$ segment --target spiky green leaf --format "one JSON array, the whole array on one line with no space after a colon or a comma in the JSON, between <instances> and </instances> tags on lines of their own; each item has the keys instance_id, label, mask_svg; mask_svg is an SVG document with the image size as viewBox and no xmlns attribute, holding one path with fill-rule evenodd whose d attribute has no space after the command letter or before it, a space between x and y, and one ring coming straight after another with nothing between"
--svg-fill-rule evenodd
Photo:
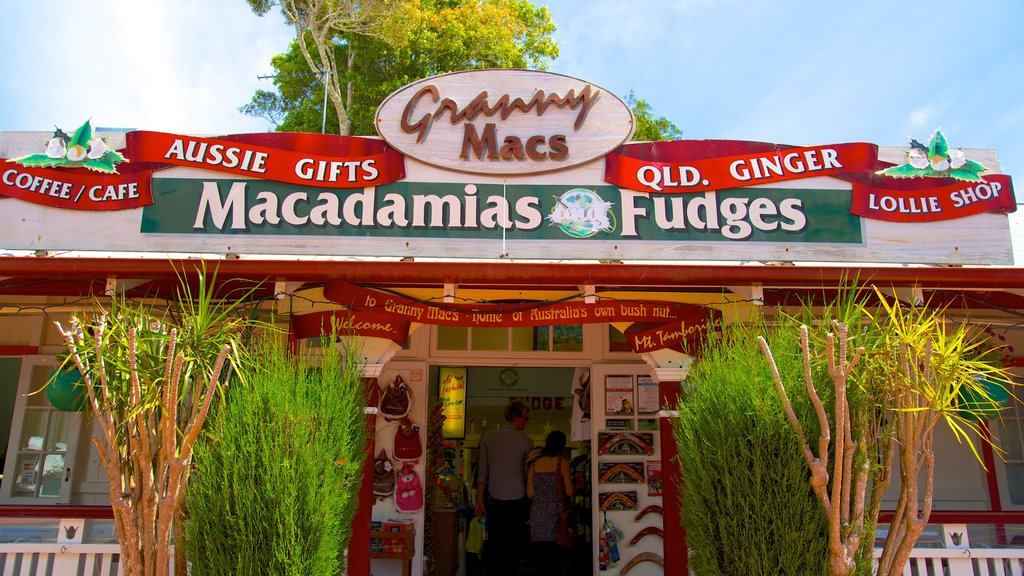
<instances>
[{"instance_id":1,"label":"spiky green leaf","mask_svg":"<svg viewBox=\"0 0 1024 576\"><path fill-rule=\"evenodd\" d=\"M960 169L965 170L972 170L978 172L983 172L988 169L982 164L973 160L967 159L965 163Z\"/></svg>"},{"instance_id":2,"label":"spiky green leaf","mask_svg":"<svg viewBox=\"0 0 1024 576\"><path fill-rule=\"evenodd\" d=\"M912 178L928 176L932 171L930 168L918 169L908 163L888 168L877 172L877 174L899 178Z\"/></svg>"},{"instance_id":3,"label":"spiky green leaf","mask_svg":"<svg viewBox=\"0 0 1024 576\"><path fill-rule=\"evenodd\" d=\"M87 169L99 172L113 174L117 173L113 160L106 155L104 155L98 159L92 160L87 160L82 162L82 166Z\"/></svg>"},{"instance_id":4,"label":"spiky green leaf","mask_svg":"<svg viewBox=\"0 0 1024 576\"><path fill-rule=\"evenodd\" d=\"M939 156L948 157L948 144L943 134L938 130L936 130L929 143L928 150L928 154L929 158L939 155Z\"/></svg>"},{"instance_id":5,"label":"spiky green leaf","mask_svg":"<svg viewBox=\"0 0 1024 576\"><path fill-rule=\"evenodd\" d=\"M77 129L74 134L69 143L69 146L80 145L88 149L89 143L93 137L93 131L91 125L91 123L88 119L84 124Z\"/></svg>"},{"instance_id":6,"label":"spiky green leaf","mask_svg":"<svg viewBox=\"0 0 1024 576\"><path fill-rule=\"evenodd\" d=\"M71 136L69 135L61 129L55 126L55 130L52 137L56 138L60 138L65 144L71 140Z\"/></svg>"},{"instance_id":7,"label":"spiky green leaf","mask_svg":"<svg viewBox=\"0 0 1024 576\"><path fill-rule=\"evenodd\" d=\"M109 158L113 162L117 163L124 162L128 162L129 160L125 158L122 154L114 150L108 150L104 154L103 158Z\"/></svg>"},{"instance_id":8,"label":"spiky green leaf","mask_svg":"<svg viewBox=\"0 0 1024 576\"><path fill-rule=\"evenodd\" d=\"M977 171L963 167L959 169L949 171L947 176L960 180L974 182L982 182L983 180Z\"/></svg>"},{"instance_id":9,"label":"spiky green leaf","mask_svg":"<svg viewBox=\"0 0 1024 576\"><path fill-rule=\"evenodd\" d=\"M8 162L13 162L26 167L47 167L62 166L67 164L67 160L63 158L52 158L45 154L34 154L11 159Z\"/></svg>"}]
</instances>

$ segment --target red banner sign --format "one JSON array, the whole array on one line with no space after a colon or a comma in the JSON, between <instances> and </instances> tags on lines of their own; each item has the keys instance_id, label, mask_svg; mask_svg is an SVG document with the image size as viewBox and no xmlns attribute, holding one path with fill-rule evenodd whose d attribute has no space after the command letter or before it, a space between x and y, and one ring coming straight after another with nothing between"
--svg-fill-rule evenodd
<instances>
[{"instance_id":1,"label":"red banner sign","mask_svg":"<svg viewBox=\"0 0 1024 576\"><path fill-rule=\"evenodd\" d=\"M25 167L10 163L2 166L0 174L0 195L58 208L100 211L138 208L152 203L150 180L153 170L143 170L121 174L99 174L82 168L68 169Z\"/></svg>"},{"instance_id":2,"label":"red banner sign","mask_svg":"<svg viewBox=\"0 0 1024 576\"><path fill-rule=\"evenodd\" d=\"M334 311L291 316L291 325L292 335L297 339L320 337L335 332L339 335L353 335L384 338L405 345L409 331L409 323L390 314L339 310Z\"/></svg>"},{"instance_id":3,"label":"red banner sign","mask_svg":"<svg viewBox=\"0 0 1024 576\"><path fill-rule=\"evenodd\" d=\"M263 133L225 136L220 138L203 138L155 132L133 131L126 134L127 144L124 154L130 163L118 166L119 174L98 174L83 168L49 168L27 167L8 162L0 173L0 195L60 208L97 211L130 209L152 204L150 182L153 171L173 166L189 166L221 172L320 188L360 188L380 185L404 178L404 157L380 139L303 133Z\"/></svg>"},{"instance_id":4,"label":"red banner sign","mask_svg":"<svg viewBox=\"0 0 1024 576\"><path fill-rule=\"evenodd\" d=\"M986 175L983 182L967 182L950 178L925 177L905 179L881 176L875 173L893 164L877 160L877 146L865 143L852 143L802 147L766 143L724 140L682 141L626 144L606 157L606 181L625 188L651 193L690 193L737 188L818 176L830 176L852 182L853 194L851 213L867 218L905 222L924 222L955 219L986 212L1007 213L1017 209L1011 179L1005 175Z\"/></svg>"},{"instance_id":5,"label":"red banner sign","mask_svg":"<svg viewBox=\"0 0 1024 576\"><path fill-rule=\"evenodd\" d=\"M708 327L720 323L721 313L714 309L692 304L653 301L605 300L590 304L578 301L549 303L499 304L446 304L422 302L404 296L344 283L328 284L323 291L327 298L344 306L357 317L370 313L403 321L439 325L487 327L512 327L626 322L641 323L657 327L629 337L635 352L646 352L666 348L677 348L694 344L704 337Z\"/></svg>"},{"instance_id":6,"label":"red banner sign","mask_svg":"<svg viewBox=\"0 0 1024 576\"><path fill-rule=\"evenodd\" d=\"M754 142L728 141L674 141L625 145L606 157L606 182L634 190L658 193L687 193L726 189L819 176L832 176L844 173L864 171L873 168L877 161L877 146L865 143L836 144L810 147L796 147Z\"/></svg>"},{"instance_id":7,"label":"red banner sign","mask_svg":"<svg viewBox=\"0 0 1024 576\"><path fill-rule=\"evenodd\" d=\"M268 180L325 188L360 188L380 185L404 178L404 157L382 141L376 139L305 133L264 133L226 136L221 138L203 138L155 132L136 131L127 133L127 157L133 161L196 167Z\"/></svg>"},{"instance_id":8,"label":"red banner sign","mask_svg":"<svg viewBox=\"0 0 1024 576\"><path fill-rule=\"evenodd\" d=\"M1017 210L1010 176L997 174L983 177L983 182L952 181L953 184L925 187L921 179L912 180L898 190L889 178L885 188L854 180L851 213L871 219L904 222L925 222L963 217L987 212L1008 213Z\"/></svg>"}]
</instances>

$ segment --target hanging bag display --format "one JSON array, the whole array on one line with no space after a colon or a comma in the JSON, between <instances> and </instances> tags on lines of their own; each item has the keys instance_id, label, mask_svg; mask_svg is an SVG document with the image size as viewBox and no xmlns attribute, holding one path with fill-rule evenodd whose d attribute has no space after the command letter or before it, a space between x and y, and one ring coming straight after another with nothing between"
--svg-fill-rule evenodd
<instances>
[{"instance_id":1,"label":"hanging bag display","mask_svg":"<svg viewBox=\"0 0 1024 576\"><path fill-rule=\"evenodd\" d=\"M401 419L399 426L395 430L393 455L396 460L403 461L414 461L419 459L423 453L423 447L419 431L419 426L414 424L408 417Z\"/></svg>"},{"instance_id":2,"label":"hanging bag display","mask_svg":"<svg viewBox=\"0 0 1024 576\"><path fill-rule=\"evenodd\" d=\"M418 511L423 507L424 501L423 492L419 477L411 463L405 462L398 474L395 491L395 499L396 509L400 512L410 513Z\"/></svg>"},{"instance_id":3,"label":"hanging bag display","mask_svg":"<svg viewBox=\"0 0 1024 576\"><path fill-rule=\"evenodd\" d=\"M387 456L386 452L382 449L375 460L373 470L373 494L379 500L394 494L396 486L394 465Z\"/></svg>"},{"instance_id":4,"label":"hanging bag display","mask_svg":"<svg viewBox=\"0 0 1024 576\"><path fill-rule=\"evenodd\" d=\"M386 421L395 421L400 420L408 415L410 411L412 403L412 393L410 387L406 384L400 375L397 375L390 385L389 384L380 396L379 413L383 415Z\"/></svg>"}]
</instances>

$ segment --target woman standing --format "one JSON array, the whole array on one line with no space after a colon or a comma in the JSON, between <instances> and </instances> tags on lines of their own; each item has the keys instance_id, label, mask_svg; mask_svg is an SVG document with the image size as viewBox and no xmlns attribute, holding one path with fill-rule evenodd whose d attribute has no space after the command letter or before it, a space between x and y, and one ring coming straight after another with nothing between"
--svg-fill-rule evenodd
<instances>
[{"instance_id":1,"label":"woman standing","mask_svg":"<svg viewBox=\"0 0 1024 576\"><path fill-rule=\"evenodd\" d=\"M573 488L568 460L562 456L566 443L566 436L563 432L555 430L548 434L540 456L529 466L527 480L527 496L531 499L530 512L530 533L531 541L544 549L537 552L552 553L558 550L556 542L556 527L560 510L569 505L573 494Z\"/></svg>"}]
</instances>

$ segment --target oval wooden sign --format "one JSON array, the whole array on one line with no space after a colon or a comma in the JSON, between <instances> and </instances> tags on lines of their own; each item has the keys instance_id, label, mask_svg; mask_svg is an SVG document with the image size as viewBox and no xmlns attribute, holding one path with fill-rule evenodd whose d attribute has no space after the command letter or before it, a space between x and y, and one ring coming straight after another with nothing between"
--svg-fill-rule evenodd
<instances>
[{"instance_id":1,"label":"oval wooden sign","mask_svg":"<svg viewBox=\"0 0 1024 576\"><path fill-rule=\"evenodd\" d=\"M526 70L490 69L458 72L427 78L408 85L391 94L378 108L376 118L378 132L387 142L406 155L436 166L464 172L495 174L522 174L553 171L581 164L603 156L627 140L633 132L634 120L629 107L615 95L589 82L558 74Z\"/></svg>"}]
</instances>

